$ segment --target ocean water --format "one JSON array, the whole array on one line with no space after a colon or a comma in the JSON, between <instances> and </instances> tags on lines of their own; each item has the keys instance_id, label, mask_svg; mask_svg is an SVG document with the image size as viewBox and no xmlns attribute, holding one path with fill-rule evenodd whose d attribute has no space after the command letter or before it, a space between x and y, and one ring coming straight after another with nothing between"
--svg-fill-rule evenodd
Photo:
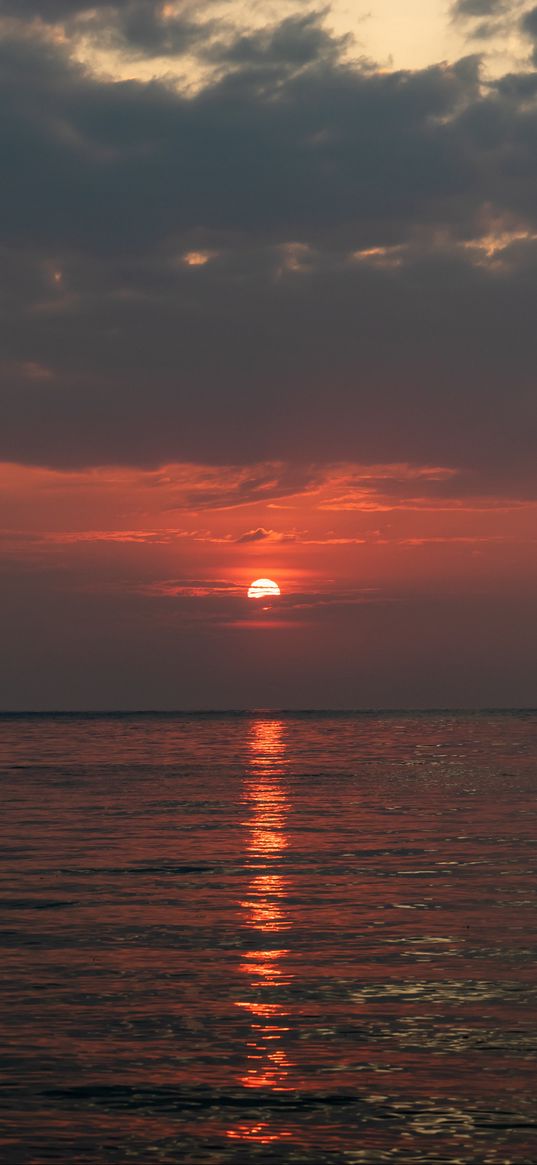
<instances>
[{"instance_id":1,"label":"ocean water","mask_svg":"<svg viewBox=\"0 0 537 1165\"><path fill-rule=\"evenodd\" d=\"M0 718L2 958L0 972L0 1158L6 1165L237 1162L534 1164L537 1160L537 861L537 714L251 714L236 715L6 716Z\"/></svg>"}]
</instances>

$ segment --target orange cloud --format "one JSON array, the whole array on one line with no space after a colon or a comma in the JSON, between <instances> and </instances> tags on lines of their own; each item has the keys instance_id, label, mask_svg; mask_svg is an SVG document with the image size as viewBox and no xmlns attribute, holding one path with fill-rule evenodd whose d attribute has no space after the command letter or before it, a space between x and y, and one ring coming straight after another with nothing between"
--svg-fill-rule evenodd
<instances>
[{"instance_id":1,"label":"orange cloud","mask_svg":"<svg viewBox=\"0 0 537 1165\"><path fill-rule=\"evenodd\" d=\"M346 462L322 465L291 465L281 462L265 462L244 466L212 466L184 463L148 470L111 467L70 473L8 464L0 467L0 505L4 523L0 537L5 558L73 567L83 563L84 586L109 576L111 586L162 587L161 579L177 579L179 565L184 586L198 586L200 579L210 579L213 598L215 580L231 578L241 592L258 573L282 579L328 580L339 591L351 581L392 588L394 581L408 586L443 585L449 577L484 581L503 578L507 570L528 579L535 570L537 502L533 499L472 492L472 480L452 467L401 463L364 465Z\"/></svg>"}]
</instances>

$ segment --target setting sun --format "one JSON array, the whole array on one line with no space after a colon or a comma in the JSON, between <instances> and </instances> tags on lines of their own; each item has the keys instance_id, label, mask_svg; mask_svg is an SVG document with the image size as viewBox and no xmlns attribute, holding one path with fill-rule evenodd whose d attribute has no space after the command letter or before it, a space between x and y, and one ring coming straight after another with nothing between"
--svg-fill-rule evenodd
<instances>
[{"instance_id":1,"label":"setting sun","mask_svg":"<svg viewBox=\"0 0 537 1165\"><path fill-rule=\"evenodd\" d=\"M276 597L280 595L280 588L275 582L267 578L261 578L252 582L248 590L248 597L255 599L270 597Z\"/></svg>"}]
</instances>

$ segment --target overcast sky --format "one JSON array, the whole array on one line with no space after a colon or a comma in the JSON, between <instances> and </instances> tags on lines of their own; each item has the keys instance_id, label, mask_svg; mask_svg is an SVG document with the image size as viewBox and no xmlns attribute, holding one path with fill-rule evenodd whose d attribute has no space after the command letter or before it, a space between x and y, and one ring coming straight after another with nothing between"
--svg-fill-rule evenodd
<instances>
[{"instance_id":1,"label":"overcast sky","mask_svg":"<svg viewBox=\"0 0 537 1165\"><path fill-rule=\"evenodd\" d=\"M537 497L535 357L537 270L537 7L514 0L378 0L316 8L305 3L157 3L152 0L0 0L0 138L5 176L0 189L1 292L0 572L3 655L0 708L484 706L537 704L536 633ZM282 600L265 612L245 597L248 583L260 575L277 579Z\"/></svg>"}]
</instances>

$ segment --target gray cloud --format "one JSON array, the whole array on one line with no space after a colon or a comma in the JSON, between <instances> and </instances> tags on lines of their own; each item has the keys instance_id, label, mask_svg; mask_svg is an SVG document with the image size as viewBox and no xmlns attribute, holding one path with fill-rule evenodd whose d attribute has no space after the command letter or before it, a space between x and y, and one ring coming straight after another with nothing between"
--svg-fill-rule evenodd
<instances>
[{"instance_id":1,"label":"gray cloud","mask_svg":"<svg viewBox=\"0 0 537 1165\"><path fill-rule=\"evenodd\" d=\"M495 16L504 12L509 5L509 0L456 0L452 5L452 12L455 17L464 18L482 18Z\"/></svg>"},{"instance_id":2,"label":"gray cloud","mask_svg":"<svg viewBox=\"0 0 537 1165\"><path fill-rule=\"evenodd\" d=\"M19 20L23 29L29 20L36 19L50 25L60 25L72 36L82 34L102 47L113 46L126 52L130 56L179 57L195 48L202 57L232 65L269 72L283 66L293 68L306 66L315 60L336 58L351 38L330 36L321 26L322 12L310 11L287 17L273 27L251 34L238 31L232 21L219 13L218 17L212 16L213 0L189 0L177 14L172 14L164 0L67 0L28 0L22 12L18 0L0 0L0 14Z\"/></svg>"},{"instance_id":3,"label":"gray cloud","mask_svg":"<svg viewBox=\"0 0 537 1165\"><path fill-rule=\"evenodd\" d=\"M535 75L513 76L483 90L476 58L414 72L380 73L365 65L346 65L318 19L309 15L254 37L235 36L211 51L229 62L222 75L188 99L165 82L114 82L93 76L70 59L66 48L26 34L6 36L0 48L0 102L9 115L0 133L6 176L0 192L0 243L4 276L0 296L0 334L5 355L0 456L62 466L116 462L157 464L177 459L244 463L263 460L416 460L463 467L487 485L493 478L512 491L534 489L534 299L537 288L537 195Z\"/></svg>"},{"instance_id":4,"label":"gray cloud","mask_svg":"<svg viewBox=\"0 0 537 1165\"><path fill-rule=\"evenodd\" d=\"M528 11L523 20L523 27L531 36L537 36L537 6Z\"/></svg>"},{"instance_id":5,"label":"gray cloud","mask_svg":"<svg viewBox=\"0 0 537 1165\"><path fill-rule=\"evenodd\" d=\"M167 57L177 57L187 52L200 42L201 49L213 29L212 23L204 15L210 7L210 0L202 5L190 4L191 18L188 8L180 15L169 17L165 15L166 4L162 0L125 0L123 3L97 7L89 6L90 16L85 18L83 28L85 35L91 37L102 45L108 43L127 52L130 56ZM197 10L201 13L199 19L193 19Z\"/></svg>"},{"instance_id":6,"label":"gray cloud","mask_svg":"<svg viewBox=\"0 0 537 1165\"><path fill-rule=\"evenodd\" d=\"M300 16L290 16L274 27L258 32L232 36L228 41L221 39L208 49L208 53L218 58L224 58L229 65L238 65L243 69L280 70L284 67L293 70L321 62L336 62L342 52L351 42L351 36L334 37L322 27L320 14L312 11Z\"/></svg>"},{"instance_id":7,"label":"gray cloud","mask_svg":"<svg viewBox=\"0 0 537 1165\"><path fill-rule=\"evenodd\" d=\"M454 0L451 6L451 15L453 20L462 24L467 35L478 41L485 41L489 39L501 37L518 20L524 0Z\"/></svg>"},{"instance_id":8,"label":"gray cloud","mask_svg":"<svg viewBox=\"0 0 537 1165\"><path fill-rule=\"evenodd\" d=\"M468 230L483 191L472 190L478 177L466 143L450 123L477 94L477 62L469 60L456 66L388 76L326 63L289 77L285 60L277 101L273 94L274 74L265 88L255 68L234 69L193 99L183 97L164 83L115 83L96 80L70 62L63 49L21 38L5 40L0 49L2 76L0 99L12 115L0 146L11 160L1 205L4 237L47 246L65 245L95 253L138 251L194 235L222 243L332 240L354 246L401 240L418 223L454 221ZM302 22L301 30L309 44L313 28ZM39 185L39 209L34 198Z\"/></svg>"},{"instance_id":9,"label":"gray cloud","mask_svg":"<svg viewBox=\"0 0 537 1165\"><path fill-rule=\"evenodd\" d=\"M6 15L19 18L25 21L37 17L44 22L56 24L88 10L114 11L129 7L133 0L25 0L23 10L18 0L0 0L0 15ZM148 0L149 4L155 6L154 0Z\"/></svg>"},{"instance_id":10,"label":"gray cloud","mask_svg":"<svg viewBox=\"0 0 537 1165\"><path fill-rule=\"evenodd\" d=\"M521 24L522 30L533 42L533 60L534 64L537 64L537 7L534 7L524 15Z\"/></svg>"},{"instance_id":11,"label":"gray cloud","mask_svg":"<svg viewBox=\"0 0 537 1165\"><path fill-rule=\"evenodd\" d=\"M277 543L290 543L295 542L299 539L296 533L284 533L260 527L246 532L236 539L237 544L245 544L266 541Z\"/></svg>"},{"instance_id":12,"label":"gray cloud","mask_svg":"<svg viewBox=\"0 0 537 1165\"><path fill-rule=\"evenodd\" d=\"M258 528L254 530L247 531L236 540L238 544L244 544L267 540L270 536L271 532L262 528Z\"/></svg>"}]
</instances>

